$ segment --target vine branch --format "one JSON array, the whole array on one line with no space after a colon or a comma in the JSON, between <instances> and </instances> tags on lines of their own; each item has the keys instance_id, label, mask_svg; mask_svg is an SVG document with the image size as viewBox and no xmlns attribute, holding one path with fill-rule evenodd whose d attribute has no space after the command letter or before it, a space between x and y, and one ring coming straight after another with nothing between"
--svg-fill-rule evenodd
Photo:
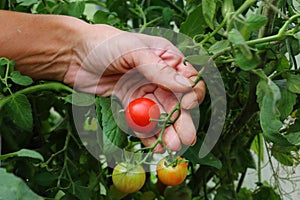
<instances>
[{"instance_id":1,"label":"vine branch","mask_svg":"<svg viewBox=\"0 0 300 200\"><path fill-rule=\"evenodd\" d=\"M5 97L0 100L0 111L4 105L12 99L15 95L24 94L30 94L39 91L47 90L60 91L64 91L72 93L75 92L73 89L61 83L57 82L50 82L42 84L31 86L18 91L11 95Z\"/></svg>"}]
</instances>

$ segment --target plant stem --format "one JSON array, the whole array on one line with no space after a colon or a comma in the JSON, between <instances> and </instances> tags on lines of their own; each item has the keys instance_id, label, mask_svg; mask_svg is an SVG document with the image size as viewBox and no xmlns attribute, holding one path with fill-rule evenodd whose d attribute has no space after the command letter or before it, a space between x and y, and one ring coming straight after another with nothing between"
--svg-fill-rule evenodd
<instances>
[{"instance_id":1,"label":"plant stem","mask_svg":"<svg viewBox=\"0 0 300 200\"><path fill-rule=\"evenodd\" d=\"M70 139L71 135L71 133L72 132L68 131L65 141L64 147L62 149L51 155L49 159L44 163L42 163L42 166L44 166L48 167L48 165L52 160L53 158L62 153L66 151L69 144Z\"/></svg>"},{"instance_id":2,"label":"plant stem","mask_svg":"<svg viewBox=\"0 0 300 200\"><path fill-rule=\"evenodd\" d=\"M147 19L145 14L142 8L138 5L136 5L138 10L141 15L143 22L143 24L146 24L147 23Z\"/></svg>"},{"instance_id":3,"label":"plant stem","mask_svg":"<svg viewBox=\"0 0 300 200\"><path fill-rule=\"evenodd\" d=\"M73 89L61 83L57 82L47 82L49 83L39 84L41 85L36 85L22 89L9 96L7 96L0 100L0 111L4 105L12 99L15 95L24 94L28 94L44 90L62 91L70 92L71 93L75 92Z\"/></svg>"},{"instance_id":4,"label":"plant stem","mask_svg":"<svg viewBox=\"0 0 300 200\"><path fill-rule=\"evenodd\" d=\"M244 42L248 45L254 45L266 43L276 41L281 41L285 39L286 39L287 36L293 36L293 34L292 33L294 29L291 30L286 33L284 33L284 32L286 28L283 29L283 27L279 30L282 32L278 32L278 34L266 37L260 38L255 39ZM229 48L226 48L220 52L212 56L211 59L215 60L217 58L227 52L233 49L231 47L227 47ZM300 14L296 16L298 17L293 18L295 19L299 17L300 17ZM287 27L289 23L287 23L286 27ZM290 19L289 21L291 22Z\"/></svg>"},{"instance_id":5,"label":"plant stem","mask_svg":"<svg viewBox=\"0 0 300 200\"><path fill-rule=\"evenodd\" d=\"M162 16L161 16L159 17L158 17L150 21L143 24L139 31L139 33L142 33L146 27L147 27L153 23L154 23L162 19Z\"/></svg>"},{"instance_id":6,"label":"plant stem","mask_svg":"<svg viewBox=\"0 0 300 200\"><path fill-rule=\"evenodd\" d=\"M278 34L276 35L280 36L284 36L285 31L288 29L289 24L295 20L295 19L300 18L300 14L296 14L298 15L294 15L288 20L287 20L278 32Z\"/></svg>"},{"instance_id":7,"label":"plant stem","mask_svg":"<svg viewBox=\"0 0 300 200\"><path fill-rule=\"evenodd\" d=\"M276 183L278 184L279 180L278 181L278 176L275 170L272 160L269 150L268 146L266 141L264 142L266 151L268 158L271 169ZM281 190L279 186L278 189L278 190L281 197L283 197L282 191Z\"/></svg>"},{"instance_id":8,"label":"plant stem","mask_svg":"<svg viewBox=\"0 0 300 200\"><path fill-rule=\"evenodd\" d=\"M258 44L272 42L270 41L282 40L286 38L286 35L281 35L277 34L277 35L270 36L261 38L255 39L248 41L246 41L246 44L250 45L254 45Z\"/></svg>"},{"instance_id":9,"label":"plant stem","mask_svg":"<svg viewBox=\"0 0 300 200\"><path fill-rule=\"evenodd\" d=\"M223 134L223 137L226 137L228 141L229 140L234 141L234 139L238 136L239 132L247 123L255 113L259 110L258 105L256 101L256 86L259 80L257 76L253 74L250 74L250 78L249 76L250 82L249 89L248 98L246 103L239 114L236 117L230 125L228 126Z\"/></svg>"},{"instance_id":10,"label":"plant stem","mask_svg":"<svg viewBox=\"0 0 300 200\"><path fill-rule=\"evenodd\" d=\"M237 186L236 193L240 193L239 192L242 186L247 173L247 167L244 172L242 174L240 178Z\"/></svg>"},{"instance_id":11,"label":"plant stem","mask_svg":"<svg viewBox=\"0 0 300 200\"><path fill-rule=\"evenodd\" d=\"M159 136L155 142L155 143L150 146L151 147L146 147L136 150L135 153L141 151L148 150L152 151L159 143L163 144L162 140L163 134L165 130L171 123L175 123L176 120L171 120L171 118L176 111L178 111L179 112L177 116L176 117L177 120L180 114L180 108L181 102L180 100L167 116L165 119L160 132Z\"/></svg>"},{"instance_id":12,"label":"plant stem","mask_svg":"<svg viewBox=\"0 0 300 200\"><path fill-rule=\"evenodd\" d=\"M268 78L275 80L274 79L280 76L285 73L289 72L293 72L297 73L300 72L300 68L295 70L293 69L286 69L282 71L278 72L275 74L274 74Z\"/></svg>"},{"instance_id":13,"label":"plant stem","mask_svg":"<svg viewBox=\"0 0 300 200\"><path fill-rule=\"evenodd\" d=\"M232 17L230 19L228 23L228 26L226 31L228 32L231 29L234 18L235 19L242 13L247 9L258 0L247 0L237 9L239 10L236 10Z\"/></svg>"},{"instance_id":14,"label":"plant stem","mask_svg":"<svg viewBox=\"0 0 300 200\"><path fill-rule=\"evenodd\" d=\"M198 45L202 45L206 42L213 36L219 32L226 24L227 20L227 18L224 18L223 20L218 27L214 30L213 31L213 32L207 35L208 36L204 38Z\"/></svg>"},{"instance_id":15,"label":"plant stem","mask_svg":"<svg viewBox=\"0 0 300 200\"><path fill-rule=\"evenodd\" d=\"M272 33L274 25L275 17L276 17L276 13L274 8L278 9L277 8L278 4L280 0L268 0L268 2L266 1L264 1L265 5L263 8L262 15L266 17L267 21L267 23L263 26L261 27L259 31L258 38L262 38L266 35L270 35Z\"/></svg>"},{"instance_id":16,"label":"plant stem","mask_svg":"<svg viewBox=\"0 0 300 200\"><path fill-rule=\"evenodd\" d=\"M258 170L257 168L258 174L258 183L261 183L261 179L262 181L261 176L261 158L262 154L261 149L261 136L259 135L257 135L258 141L257 140L258 144Z\"/></svg>"},{"instance_id":17,"label":"plant stem","mask_svg":"<svg viewBox=\"0 0 300 200\"><path fill-rule=\"evenodd\" d=\"M280 14L284 19L288 20L289 18L286 14L281 11L276 5L279 5L277 4L281 1L280 0L277 2L272 4L269 0L263 0L264 3L268 6L276 13Z\"/></svg>"},{"instance_id":18,"label":"plant stem","mask_svg":"<svg viewBox=\"0 0 300 200\"><path fill-rule=\"evenodd\" d=\"M236 17L249 7L254 3L257 1L255 0L246 0L243 5L235 12L234 13L232 17L231 18L228 14L223 20L220 24L212 33L207 35L198 45L197 43L197 46L202 45L206 42L213 36L219 32L226 24L228 22L227 32L231 29L231 25L234 19L236 19Z\"/></svg>"},{"instance_id":19,"label":"plant stem","mask_svg":"<svg viewBox=\"0 0 300 200\"><path fill-rule=\"evenodd\" d=\"M179 12L184 15L185 15L185 11L174 3L173 2L173 1L164 0L162 1L168 4L168 5L178 12Z\"/></svg>"}]
</instances>

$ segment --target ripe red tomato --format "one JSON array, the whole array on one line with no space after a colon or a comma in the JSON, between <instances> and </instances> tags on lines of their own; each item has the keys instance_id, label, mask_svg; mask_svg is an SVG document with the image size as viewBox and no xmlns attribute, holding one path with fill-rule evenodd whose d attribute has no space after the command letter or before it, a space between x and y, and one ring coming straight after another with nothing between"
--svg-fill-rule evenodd
<instances>
[{"instance_id":1,"label":"ripe red tomato","mask_svg":"<svg viewBox=\"0 0 300 200\"><path fill-rule=\"evenodd\" d=\"M157 122L151 121L149 120L152 119L159 119L160 115L160 111L158 106L153 100L146 98L139 98L134 100L133 100L127 107L125 115L127 123L131 129L137 132L142 133L148 133L152 131L156 128Z\"/></svg>"},{"instance_id":2,"label":"ripe red tomato","mask_svg":"<svg viewBox=\"0 0 300 200\"><path fill-rule=\"evenodd\" d=\"M141 165L133 166L127 164L123 162L116 165L116 166L113 171L112 178L113 183L116 188L120 191L126 193L132 193L137 191L142 188L145 182L146 178L145 172L142 166Z\"/></svg>"},{"instance_id":3,"label":"ripe red tomato","mask_svg":"<svg viewBox=\"0 0 300 200\"><path fill-rule=\"evenodd\" d=\"M174 166L168 162L166 158L162 158L157 165L156 172L157 170L157 175L160 181L164 184L169 186L173 186L181 184L185 179L188 173L188 171L187 162L185 161L179 162ZM180 157L177 158L178 162L179 161L183 159Z\"/></svg>"}]
</instances>

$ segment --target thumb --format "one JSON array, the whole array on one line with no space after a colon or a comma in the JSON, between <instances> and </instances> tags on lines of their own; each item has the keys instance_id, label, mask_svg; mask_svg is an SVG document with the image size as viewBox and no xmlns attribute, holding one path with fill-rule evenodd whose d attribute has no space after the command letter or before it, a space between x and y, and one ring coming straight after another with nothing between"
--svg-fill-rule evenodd
<instances>
[{"instance_id":1,"label":"thumb","mask_svg":"<svg viewBox=\"0 0 300 200\"><path fill-rule=\"evenodd\" d=\"M136 65L137 70L143 75L152 83L156 84L163 88L165 88L174 92L184 92L191 89L193 84L193 81L187 78L180 74L171 66L170 66L158 56L152 52L148 51L150 52L145 53L143 51L141 55L136 55L135 58L137 58L134 62Z\"/></svg>"}]
</instances>

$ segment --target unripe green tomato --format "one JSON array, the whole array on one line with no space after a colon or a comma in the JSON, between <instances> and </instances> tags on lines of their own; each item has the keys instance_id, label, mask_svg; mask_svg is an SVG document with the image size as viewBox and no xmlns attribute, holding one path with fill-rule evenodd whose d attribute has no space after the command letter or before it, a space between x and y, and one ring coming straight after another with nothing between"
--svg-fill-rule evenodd
<instances>
[{"instance_id":1,"label":"unripe green tomato","mask_svg":"<svg viewBox=\"0 0 300 200\"><path fill-rule=\"evenodd\" d=\"M137 191L142 188L145 182L146 178L145 172L142 166L141 165L133 166L127 164L123 162L116 165L116 166L113 171L112 178L113 183L116 188L120 191L126 193L132 193Z\"/></svg>"}]
</instances>

